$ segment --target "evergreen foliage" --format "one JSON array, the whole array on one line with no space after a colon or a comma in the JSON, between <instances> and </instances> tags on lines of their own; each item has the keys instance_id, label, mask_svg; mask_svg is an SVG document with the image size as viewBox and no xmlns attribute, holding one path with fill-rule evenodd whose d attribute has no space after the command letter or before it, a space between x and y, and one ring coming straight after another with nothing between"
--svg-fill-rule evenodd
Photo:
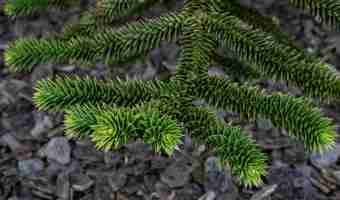
<instances>
[{"instance_id":1,"label":"evergreen foliage","mask_svg":"<svg viewBox=\"0 0 340 200\"><path fill-rule=\"evenodd\" d=\"M336 136L335 126L329 118L324 117L319 108L308 97L312 97L327 102L340 98L340 80L338 72L315 56L309 55L294 42L289 35L282 33L272 18L261 16L256 10L245 7L235 0L185 0L184 7L158 17L135 21L117 28L111 26L117 20L139 15L145 10L164 1L152 0L97 0L96 7L85 12L78 25L67 25L63 33L54 37L37 39L21 38L13 42L5 51L5 62L12 71L30 71L37 65L51 62L56 63L77 62L89 64L101 61L107 64L123 64L145 55L151 50L160 46L162 41L177 42L181 45L181 52L174 76L166 80L120 80L100 81L89 77L67 76L60 76L39 81L35 87L34 102L39 109L45 111L65 111L65 134L69 137L90 137L98 149L107 151L119 148L131 139L141 138L157 152L171 155L181 140L183 130L187 129L195 141L208 145L225 162L229 164L233 174L239 178L240 183L246 186L255 186L261 184L266 171L267 157L253 139L239 127L233 127L218 118L208 108L195 106L192 101L200 97L216 108L238 112L242 118L252 121L259 117L270 119L276 127L285 128L291 137L302 142L308 152L322 152L334 148ZM320 18L321 22L335 29L339 28L340 0L287 0L294 6L303 9ZM56 0L7 0L4 8L7 15L12 16L29 15L50 7L66 8L72 1ZM245 81L262 76L285 81L302 89L306 97L294 97L279 93L269 95L257 87L251 86ZM223 67L229 78L208 76L208 69L213 63ZM227 56L221 54L217 49L222 49Z\"/></svg>"},{"instance_id":2,"label":"evergreen foliage","mask_svg":"<svg viewBox=\"0 0 340 200\"><path fill-rule=\"evenodd\" d=\"M72 5L74 2L71 0L20 0L8 0L5 5L4 10L6 15L16 17L16 16L25 15L31 15L38 12L46 9L51 7L55 7L61 9L65 8Z\"/></svg>"}]
</instances>

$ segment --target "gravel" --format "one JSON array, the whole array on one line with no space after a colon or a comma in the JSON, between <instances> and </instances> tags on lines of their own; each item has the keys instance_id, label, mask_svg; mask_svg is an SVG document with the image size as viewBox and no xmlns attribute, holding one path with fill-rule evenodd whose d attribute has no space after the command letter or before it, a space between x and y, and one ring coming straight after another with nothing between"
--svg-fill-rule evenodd
<instances>
[{"instance_id":1,"label":"gravel","mask_svg":"<svg viewBox=\"0 0 340 200\"><path fill-rule=\"evenodd\" d=\"M55 137L50 140L44 150L44 153L48 159L56 161L62 164L68 164L71 160L71 148L68 141L65 137Z\"/></svg>"},{"instance_id":2,"label":"gravel","mask_svg":"<svg viewBox=\"0 0 340 200\"><path fill-rule=\"evenodd\" d=\"M63 113L50 113L38 112L32 102L33 85L40 79L65 73L83 75L109 79L115 76L148 79L164 77L175 72L179 48L177 44L162 44L161 48L153 50L144 61L122 67L114 66L107 68L100 63L90 68L82 68L76 65L55 65L49 64L36 67L31 74L24 73L12 74L4 66L2 53L11 41L19 37L47 37L47 32L60 31L63 23L69 20L77 21L80 9L76 8L65 12L52 11L39 16L10 20L0 12L0 176L0 200L32 200L53 199L63 200L70 199L79 200L146 199L187 200L196 199L203 200L234 199L243 200L318 199L336 200L340 198L340 164L338 148L323 155L313 154L307 156L302 146L287 137L287 132L282 129L274 128L269 119L259 119L254 123L247 123L239 119L238 114L222 111L216 111L219 117L229 121L234 125L239 125L252 136L270 157L267 176L264 185L256 188L245 188L238 186L236 177L232 176L228 168L219 166L217 158L203 145L197 145L187 134L179 151L170 157L154 154L149 146L139 141L131 142L115 152L103 152L96 150L92 142L87 138L83 140L67 140L63 135ZM339 44L340 34L324 30L314 18L287 6L286 1L263 0L242 0L243 4L250 5L259 9L261 13L278 17L282 30L290 34L299 41L299 44L339 69ZM277 91L285 92L299 97L302 93L300 89L288 87L285 82L276 82L269 80L260 80L256 83L270 92ZM322 105L322 111L340 125L340 108L337 104ZM226 74L216 66L209 70L210 75L221 76ZM165 8L157 8L148 14L152 15ZM196 101L197 105L205 105L205 101ZM84 7L94 1L83 1Z\"/></svg>"}]
</instances>

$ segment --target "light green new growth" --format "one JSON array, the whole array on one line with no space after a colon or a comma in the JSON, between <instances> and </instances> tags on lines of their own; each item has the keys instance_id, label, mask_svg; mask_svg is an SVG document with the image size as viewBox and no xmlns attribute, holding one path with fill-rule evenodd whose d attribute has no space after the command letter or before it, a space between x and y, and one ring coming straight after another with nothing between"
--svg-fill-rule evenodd
<instances>
[{"instance_id":1,"label":"light green new growth","mask_svg":"<svg viewBox=\"0 0 340 200\"><path fill-rule=\"evenodd\" d=\"M111 28L115 22L133 16L139 16L143 11L164 1L158 0L98 0L95 8L87 10L77 25L67 25L63 33L55 37L39 39L21 38L9 45L4 54L6 64L13 71L31 71L35 66L52 62L58 64L70 62L89 63L123 64L145 55L165 42L176 42L182 47L174 76L167 80L120 80L100 81L89 77L63 76L41 80L36 85L33 99L39 109L45 111L65 111L65 134L69 137L90 137L97 148L105 151L117 149L132 139L140 138L157 152L171 155L180 143L183 135L183 129L187 129L193 139L210 147L223 162L227 162L230 166L232 174L238 177L241 184L248 186L255 186L263 183L262 179L266 174L266 165L267 157L253 139L239 127L233 127L218 118L208 108L195 106L192 102L198 98L203 99L211 106L240 113L241 117L252 121L259 117L270 119L275 126L286 129L291 137L302 142L307 152L324 152L334 147L336 138L335 126L308 97L318 98L327 102L340 99L340 78L338 72L315 56L308 55L289 35L282 33L272 18L261 16L256 10L240 5L237 0L185 0L184 7L158 17L145 19L132 22L118 28ZM320 18L322 23L335 29L339 29L340 0L287 0L294 6L303 9ZM7 0L4 7L6 15L15 16L32 14L50 7L64 8L71 1L53 0ZM302 89L306 97L294 97L280 93L266 94L264 90L248 85L247 80L262 76L285 81ZM208 75L208 70L211 65L220 65L229 77L212 77Z\"/></svg>"}]
</instances>

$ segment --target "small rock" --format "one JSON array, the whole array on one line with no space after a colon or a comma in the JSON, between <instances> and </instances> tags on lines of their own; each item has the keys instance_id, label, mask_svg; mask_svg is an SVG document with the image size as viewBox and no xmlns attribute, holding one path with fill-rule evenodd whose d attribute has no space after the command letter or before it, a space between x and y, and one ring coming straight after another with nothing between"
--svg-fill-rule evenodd
<instances>
[{"instance_id":1,"label":"small rock","mask_svg":"<svg viewBox=\"0 0 340 200\"><path fill-rule=\"evenodd\" d=\"M112 187L110 187L110 185L105 177L101 175L97 175L96 178L94 189L94 192L93 199L98 200L110 200L117 199L113 196L115 196L115 192L112 191Z\"/></svg>"},{"instance_id":2,"label":"small rock","mask_svg":"<svg viewBox=\"0 0 340 200\"><path fill-rule=\"evenodd\" d=\"M339 185L340 187L340 170L336 171L333 171L331 172L335 179L336 179L337 185Z\"/></svg>"},{"instance_id":3,"label":"small rock","mask_svg":"<svg viewBox=\"0 0 340 200\"><path fill-rule=\"evenodd\" d=\"M57 178L56 187L56 194L59 198L64 199L69 199L70 195L70 184L69 175L66 173L60 173Z\"/></svg>"},{"instance_id":4,"label":"small rock","mask_svg":"<svg viewBox=\"0 0 340 200\"><path fill-rule=\"evenodd\" d=\"M213 156L208 158L207 159L205 163L205 170L207 173L212 172L221 171L222 169L220 164L219 166L219 159L216 157Z\"/></svg>"},{"instance_id":5,"label":"small rock","mask_svg":"<svg viewBox=\"0 0 340 200\"><path fill-rule=\"evenodd\" d=\"M20 174L24 176L35 176L44 169L44 162L39 159L30 159L26 160L22 160L18 161L18 169Z\"/></svg>"},{"instance_id":6,"label":"small rock","mask_svg":"<svg viewBox=\"0 0 340 200\"><path fill-rule=\"evenodd\" d=\"M106 151L108 152L104 152L104 160L105 164L107 164L109 166L115 166L119 163L121 162L121 157L118 153L111 151Z\"/></svg>"},{"instance_id":7,"label":"small rock","mask_svg":"<svg viewBox=\"0 0 340 200\"><path fill-rule=\"evenodd\" d=\"M313 187L312 188L311 178L306 176L298 170L293 168L287 167L275 167L270 169L267 178L269 184L277 184L276 192L272 194L274 199L279 196L284 199L295 200L304 199L313 200L315 196L315 191Z\"/></svg>"},{"instance_id":8,"label":"small rock","mask_svg":"<svg viewBox=\"0 0 340 200\"><path fill-rule=\"evenodd\" d=\"M123 173L114 173L114 174L108 177L107 176L108 182L114 192L118 191L120 189L125 185L127 180L127 176Z\"/></svg>"},{"instance_id":9,"label":"small rock","mask_svg":"<svg viewBox=\"0 0 340 200\"><path fill-rule=\"evenodd\" d=\"M172 188L179 187L183 186L188 183L190 178L190 174L192 171L192 167L187 165L184 163L180 161L174 163L165 169L165 170L161 175L161 181L165 183L171 187Z\"/></svg>"},{"instance_id":10,"label":"small rock","mask_svg":"<svg viewBox=\"0 0 340 200\"><path fill-rule=\"evenodd\" d=\"M335 164L340 156L340 145L338 144L336 144L335 148L329 151L322 154L316 153L315 153L310 156L310 160L313 165L318 168L323 168L331 166L333 164Z\"/></svg>"},{"instance_id":11,"label":"small rock","mask_svg":"<svg viewBox=\"0 0 340 200\"><path fill-rule=\"evenodd\" d=\"M206 193L197 200L215 200L216 196L215 192L213 191L209 191Z\"/></svg>"},{"instance_id":12,"label":"small rock","mask_svg":"<svg viewBox=\"0 0 340 200\"><path fill-rule=\"evenodd\" d=\"M217 117L223 121L227 115L225 111L217 111L215 112L217 116Z\"/></svg>"},{"instance_id":13,"label":"small rock","mask_svg":"<svg viewBox=\"0 0 340 200\"><path fill-rule=\"evenodd\" d=\"M322 178L318 178L318 179L312 177L310 180L313 186L318 189L323 193L328 194L332 191L331 190L323 180Z\"/></svg>"},{"instance_id":14,"label":"small rock","mask_svg":"<svg viewBox=\"0 0 340 200\"><path fill-rule=\"evenodd\" d=\"M2 145L6 145L13 151L18 148L20 148L21 144L19 142L15 137L8 133L3 135L0 138L0 142Z\"/></svg>"},{"instance_id":15,"label":"small rock","mask_svg":"<svg viewBox=\"0 0 340 200\"><path fill-rule=\"evenodd\" d=\"M149 166L144 162L141 162L137 163L138 164L132 166L131 169L131 171L129 171L131 172L125 171L128 175L131 174L134 176L138 176L145 173L148 170ZM128 166L126 169L129 168Z\"/></svg>"},{"instance_id":16,"label":"small rock","mask_svg":"<svg viewBox=\"0 0 340 200\"><path fill-rule=\"evenodd\" d=\"M104 159L104 152L98 150L92 145L94 144L84 145L79 145L79 143L77 143L77 145L74 149L72 155L77 159L83 161L81 162L86 162L90 163L95 162L102 162Z\"/></svg>"},{"instance_id":17,"label":"small rock","mask_svg":"<svg viewBox=\"0 0 340 200\"><path fill-rule=\"evenodd\" d=\"M140 183L139 184L138 178L134 176L130 176L127 182L124 187L121 188L121 192L123 192L127 194L128 195L132 195L140 193L140 194L145 192L141 191L144 189L144 185Z\"/></svg>"},{"instance_id":18,"label":"small rock","mask_svg":"<svg viewBox=\"0 0 340 200\"><path fill-rule=\"evenodd\" d=\"M9 46L7 44L0 44L0 50L4 50Z\"/></svg>"},{"instance_id":19,"label":"small rock","mask_svg":"<svg viewBox=\"0 0 340 200\"><path fill-rule=\"evenodd\" d=\"M75 70L76 68L76 66L74 65L66 65L64 66L59 66L57 69L63 72L71 72Z\"/></svg>"},{"instance_id":20,"label":"small rock","mask_svg":"<svg viewBox=\"0 0 340 200\"><path fill-rule=\"evenodd\" d=\"M153 67L151 63L148 63L147 67L143 73L141 77L143 81L144 80L149 80L153 78L156 74L157 70Z\"/></svg>"},{"instance_id":21,"label":"small rock","mask_svg":"<svg viewBox=\"0 0 340 200\"><path fill-rule=\"evenodd\" d=\"M169 196L171 196L171 190L168 185L165 184L159 181L155 183L155 189L156 193L153 195L159 198L160 199L168 199Z\"/></svg>"},{"instance_id":22,"label":"small rock","mask_svg":"<svg viewBox=\"0 0 340 200\"><path fill-rule=\"evenodd\" d=\"M51 76L53 73L53 65L51 64L48 64L44 65L39 65L34 68L31 74L31 81L32 85L36 85L37 81L49 77L47 76Z\"/></svg>"},{"instance_id":23,"label":"small rock","mask_svg":"<svg viewBox=\"0 0 340 200\"><path fill-rule=\"evenodd\" d=\"M148 174L144 176L143 177L144 183L146 187L147 190L150 191L154 191L155 187L155 183L157 182L158 178L159 177L153 174Z\"/></svg>"},{"instance_id":24,"label":"small rock","mask_svg":"<svg viewBox=\"0 0 340 200\"><path fill-rule=\"evenodd\" d=\"M116 198L116 200L129 200L129 198L123 194L119 192L118 191Z\"/></svg>"},{"instance_id":25,"label":"small rock","mask_svg":"<svg viewBox=\"0 0 340 200\"><path fill-rule=\"evenodd\" d=\"M17 140L14 136L8 133L0 137L0 143L1 143L9 147L15 155L16 159L20 160L24 160L30 158L32 155L32 149L30 146L23 144Z\"/></svg>"},{"instance_id":26,"label":"small rock","mask_svg":"<svg viewBox=\"0 0 340 200\"><path fill-rule=\"evenodd\" d=\"M71 174L70 177L70 181L72 185L72 188L76 191L84 191L91 187L93 184L93 180L90 179L87 175L80 173L78 174Z\"/></svg>"},{"instance_id":27,"label":"small rock","mask_svg":"<svg viewBox=\"0 0 340 200\"><path fill-rule=\"evenodd\" d=\"M64 137L56 137L52 139L51 140L47 145L45 149L45 155L46 155L48 159L54 160L62 164L67 164L70 162L71 158L70 156L71 152L71 148L66 138Z\"/></svg>"},{"instance_id":28,"label":"small rock","mask_svg":"<svg viewBox=\"0 0 340 200\"><path fill-rule=\"evenodd\" d=\"M66 170L67 168L66 166L59 163L55 161L51 160L52 161L48 162L48 166L46 168L46 174L48 177L53 179L55 177L62 171Z\"/></svg>"},{"instance_id":29,"label":"small rock","mask_svg":"<svg viewBox=\"0 0 340 200\"><path fill-rule=\"evenodd\" d=\"M187 184L181 188L176 190L176 196L178 197L174 199L178 199L180 196L180 199L197 199L201 197L203 195L204 191L203 187L195 183L189 183Z\"/></svg>"},{"instance_id":30,"label":"small rock","mask_svg":"<svg viewBox=\"0 0 340 200\"><path fill-rule=\"evenodd\" d=\"M256 121L257 128L261 130L268 131L274 127L270 119L268 119L258 118Z\"/></svg>"},{"instance_id":31,"label":"small rock","mask_svg":"<svg viewBox=\"0 0 340 200\"><path fill-rule=\"evenodd\" d=\"M36 196L41 197L39 198L35 198L36 199L40 199L40 198L44 199L54 199L54 194L56 190L56 189L55 185L51 184L51 183L46 177L42 176L34 176L36 177L31 177L31 180L22 179L21 184L22 188L25 188L30 189L31 193L32 193Z\"/></svg>"},{"instance_id":32,"label":"small rock","mask_svg":"<svg viewBox=\"0 0 340 200\"><path fill-rule=\"evenodd\" d=\"M277 186L278 185L274 184L272 185L266 186L261 190L257 192L253 195L252 196L250 200L263 200L269 196L276 190Z\"/></svg>"},{"instance_id":33,"label":"small rock","mask_svg":"<svg viewBox=\"0 0 340 200\"><path fill-rule=\"evenodd\" d=\"M132 163L136 161L144 161L146 157L152 156L154 154L152 149L149 145L145 144L142 140L139 139L134 142L129 143L125 145L124 145L127 149L129 154L128 163Z\"/></svg>"},{"instance_id":34,"label":"small rock","mask_svg":"<svg viewBox=\"0 0 340 200\"><path fill-rule=\"evenodd\" d=\"M218 67L210 67L208 70L208 75L211 76L218 76L223 77L225 76L225 72L220 68Z\"/></svg>"},{"instance_id":35,"label":"small rock","mask_svg":"<svg viewBox=\"0 0 340 200\"><path fill-rule=\"evenodd\" d=\"M204 99L198 98L200 99L196 99L192 101L192 104L196 106L207 106L208 105Z\"/></svg>"},{"instance_id":36,"label":"small rock","mask_svg":"<svg viewBox=\"0 0 340 200\"><path fill-rule=\"evenodd\" d=\"M193 143L192 138L188 135L190 134L185 133L184 137L183 138L183 143L182 143L184 147L184 149L186 149L188 151L192 151L193 149Z\"/></svg>"},{"instance_id":37,"label":"small rock","mask_svg":"<svg viewBox=\"0 0 340 200\"><path fill-rule=\"evenodd\" d=\"M206 175L204 183L205 189L207 191L212 191L216 192L217 196L217 200L223 197L223 199L235 200L237 198L238 194L237 188L233 182L230 173L224 170L223 169L219 162L219 158L213 156L208 158L207 159L205 163L205 171Z\"/></svg>"},{"instance_id":38,"label":"small rock","mask_svg":"<svg viewBox=\"0 0 340 200\"><path fill-rule=\"evenodd\" d=\"M163 156L156 155L150 160L151 164L150 169L153 170L157 170L164 169L169 166L170 160L166 158Z\"/></svg>"},{"instance_id":39,"label":"small rock","mask_svg":"<svg viewBox=\"0 0 340 200\"><path fill-rule=\"evenodd\" d=\"M46 133L47 131L53 127L53 125L52 121L49 116L45 115L43 116L39 116L37 120L36 121L35 125L32 130L31 128L30 134L34 137L37 138L41 136L41 134Z\"/></svg>"},{"instance_id":40,"label":"small rock","mask_svg":"<svg viewBox=\"0 0 340 200\"><path fill-rule=\"evenodd\" d=\"M40 198L37 199L44 199L53 200L54 198L52 194L47 194L41 191L37 190L32 190L32 194Z\"/></svg>"},{"instance_id":41,"label":"small rock","mask_svg":"<svg viewBox=\"0 0 340 200\"><path fill-rule=\"evenodd\" d=\"M162 63L169 71L174 72L176 69L176 61L179 55L180 49L178 45L174 43L167 43L163 42L160 49L162 57L163 57L162 62Z\"/></svg>"},{"instance_id":42,"label":"small rock","mask_svg":"<svg viewBox=\"0 0 340 200\"><path fill-rule=\"evenodd\" d=\"M223 170L219 164L218 165L219 161L217 157L208 157L205 163L205 171L206 175L205 186L206 190L210 190L224 192L228 191L230 184L231 181L227 179Z\"/></svg>"}]
</instances>

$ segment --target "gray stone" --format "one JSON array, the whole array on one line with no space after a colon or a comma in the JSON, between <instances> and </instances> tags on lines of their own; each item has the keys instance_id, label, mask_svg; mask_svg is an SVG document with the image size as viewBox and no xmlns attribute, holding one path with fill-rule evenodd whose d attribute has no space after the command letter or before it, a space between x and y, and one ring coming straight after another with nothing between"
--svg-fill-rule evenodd
<instances>
[{"instance_id":1,"label":"gray stone","mask_svg":"<svg viewBox=\"0 0 340 200\"><path fill-rule=\"evenodd\" d=\"M192 171L192 167L187 165L187 164L180 161L174 163L165 169L165 170L161 175L161 181L165 183L170 187L172 188L179 187L183 186L188 183L190 178L190 174Z\"/></svg>"},{"instance_id":2,"label":"gray stone","mask_svg":"<svg viewBox=\"0 0 340 200\"><path fill-rule=\"evenodd\" d=\"M124 145L127 149L128 151L128 155L129 155L127 160L128 162L124 164L130 164L135 162L144 161L145 159L146 158L153 155L154 153L150 145L145 144L141 139L139 139L135 141Z\"/></svg>"},{"instance_id":3,"label":"gray stone","mask_svg":"<svg viewBox=\"0 0 340 200\"><path fill-rule=\"evenodd\" d=\"M334 177L336 180L338 185L340 185L340 170L336 170L338 171L333 171L331 172Z\"/></svg>"},{"instance_id":4,"label":"gray stone","mask_svg":"<svg viewBox=\"0 0 340 200\"><path fill-rule=\"evenodd\" d=\"M153 76L154 78L157 72L157 70L153 67L152 66L151 62L150 64L149 62L145 70L141 76L142 80L149 80L153 79Z\"/></svg>"},{"instance_id":5,"label":"gray stone","mask_svg":"<svg viewBox=\"0 0 340 200\"><path fill-rule=\"evenodd\" d=\"M272 194L273 198L281 197L283 199L297 200L304 199L312 200L315 199L316 193L311 183L310 178L306 176L298 170L293 168L287 167L276 167L270 169L267 176L268 184L277 184L276 192Z\"/></svg>"},{"instance_id":6,"label":"gray stone","mask_svg":"<svg viewBox=\"0 0 340 200\"><path fill-rule=\"evenodd\" d=\"M114 174L107 177L108 181L109 184L114 192L118 191L120 189L125 185L127 180L127 176L123 173L122 173L116 172L118 173L114 173Z\"/></svg>"},{"instance_id":7,"label":"gray stone","mask_svg":"<svg viewBox=\"0 0 340 200\"><path fill-rule=\"evenodd\" d=\"M335 148L329 151L322 154L316 153L315 153L310 156L310 160L311 162L315 167L322 168L328 167L336 163L340 155L340 145L338 144L336 144Z\"/></svg>"},{"instance_id":8,"label":"gray stone","mask_svg":"<svg viewBox=\"0 0 340 200\"><path fill-rule=\"evenodd\" d=\"M70 176L66 173L60 173L57 178L56 187L56 194L59 198L64 199L69 199L71 191L70 189L71 187L69 177Z\"/></svg>"},{"instance_id":9,"label":"gray stone","mask_svg":"<svg viewBox=\"0 0 340 200\"><path fill-rule=\"evenodd\" d=\"M178 197L174 199L176 199L180 198L181 199L198 199L202 196L204 192L203 188L199 185L191 182L187 184L180 188L176 189L176 197ZM173 191L174 193L174 190Z\"/></svg>"},{"instance_id":10,"label":"gray stone","mask_svg":"<svg viewBox=\"0 0 340 200\"><path fill-rule=\"evenodd\" d=\"M104 160L105 164L109 165L110 166L115 166L119 163L121 162L121 157L118 153L111 151L107 151L109 152L104 152Z\"/></svg>"},{"instance_id":11,"label":"gray stone","mask_svg":"<svg viewBox=\"0 0 340 200\"><path fill-rule=\"evenodd\" d=\"M204 99L196 99L192 101L192 104L196 106L207 106L208 105Z\"/></svg>"},{"instance_id":12,"label":"gray stone","mask_svg":"<svg viewBox=\"0 0 340 200\"><path fill-rule=\"evenodd\" d=\"M273 125L270 119L259 118L257 119L256 120L256 124L258 129L266 131L268 131L273 128Z\"/></svg>"},{"instance_id":13,"label":"gray stone","mask_svg":"<svg viewBox=\"0 0 340 200\"><path fill-rule=\"evenodd\" d=\"M34 68L31 74L31 79L32 85L36 85L37 81L48 77L52 75L53 73L53 65L51 64L46 64L44 65L39 65Z\"/></svg>"},{"instance_id":14,"label":"gray stone","mask_svg":"<svg viewBox=\"0 0 340 200\"><path fill-rule=\"evenodd\" d=\"M93 180L90 179L89 176L86 175L82 173L77 173L75 174L71 174L70 176L70 180L72 187L75 191L84 191L91 187L93 184L94 183Z\"/></svg>"},{"instance_id":15,"label":"gray stone","mask_svg":"<svg viewBox=\"0 0 340 200\"><path fill-rule=\"evenodd\" d=\"M16 151L14 150L17 149L21 147L22 145L14 136L8 133L3 135L0 138L0 144L8 146L12 151Z\"/></svg>"},{"instance_id":16,"label":"gray stone","mask_svg":"<svg viewBox=\"0 0 340 200\"><path fill-rule=\"evenodd\" d=\"M37 138L41 136L42 134L47 132L47 131L53 127L53 123L49 116L45 115L38 115L36 121L35 125L32 130L31 128L30 134L34 137Z\"/></svg>"},{"instance_id":17,"label":"gray stone","mask_svg":"<svg viewBox=\"0 0 340 200\"><path fill-rule=\"evenodd\" d=\"M85 142L83 141L76 141L78 142L74 149L72 155L77 159L86 162L102 162L104 159L104 152L97 150L93 144L80 144L80 142Z\"/></svg>"},{"instance_id":18,"label":"gray stone","mask_svg":"<svg viewBox=\"0 0 340 200\"><path fill-rule=\"evenodd\" d=\"M217 157L212 156L212 157L207 158L206 162L205 163L205 172L206 174L204 182L205 190L208 191L214 191L217 195L216 199L225 199L234 200L237 198L238 194L237 188L233 182L229 171L223 169Z\"/></svg>"},{"instance_id":19,"label":"gray stone","mask_svg":"<svg viewBox=\"0 0 340 200\"><path fill-rule=\"evenodd\" d=\"M71 148L69 144L67 139L64 137L56 137L52 139L51 140L47 145L45 149L45 155L46 155L48 159L54 160L62 164L67 164L69 163L71 159L70 154L71 156Z\"/></svg>"},{"instance_id":20,"label":"gray stone","mask_svg":"<svg viewBox=\"0 0 340 200\"><path fill-rule=\"evenodd\" d=\"M155 189L156 193L153 195L160 199L168 199L168 198L171 194L171 188L169 188L169 186L159 181L155 183Z\"/></svg>"},{"instance_id":21,"label":"gray stone","mask_svg":"<svg viewBox=\"0 0 340 200\"><path fill-rule=\"evenodd\" d=\"M48 166L47 166L45 171L47 176L50 178L56 177L60 172L66 170L67 168L67 166L61 164L55 161L51 160L52 161L48 162Z\"/></svg>"},{"instance_id":22,"label":"gray stone","mask_svg":"<svg viewBox=\"0 0 340 200\"><path fill-rule=\"evenodd\" d=\"M0 50L4 50L9 46L7 44L0 44Z\"/></svg>"},{"instance_id":23,"label":"gray stone","mask_svg":"<svg viewBox=\"0 0 340 200\"><path fill-rule=\"evenodd\" d=\"M97 175L96 178L93 195L93 199L98 200L108 200L117 199L114 197L115 192L113 190L112 192L112 187L110 187L110 185L105 177L106 176L107 178L107 175L103 176L104 175Z\"/></svg>"},{"instance_id":24,"label":"gray stone","mask_svg":"<svg viewBox=\"0 0 340 200\"><path fill-rule=\"evenodd\" d=\"M213 191L209 191L206 193L197 200L215 200L216 196L215 192Z\"/></svg>"},{"instance_id":25,"label":"gray stone","mask_svg":"<svg viewBox=\"0 0 340 200\"><path fill-rule=\"evenodd\" d=\"M44 162L39 159L30 159L26 160L22 160L18 161L18 170L20 175L27 176L35 176L44 169Z\"/></svg>"},{"instance_id":26,"label":"gray stone","mask_svg":"<svg viewBox=\"0 0 340 200\"><path fill-rule=\"evenodd\" d=\"M266 186L261 189L261 190L257 192L253 195L252 196L250 200L263 200L269 196L276 190L277 186L278 185L274 184L272 185Z\"/></svg>"},{"instance_id":27,"label":"gray stone","mask_svg":"<svg viewBox=\"0 0 340 200\"><path fill-rule=\"evenodd\" d=\"M213 156L208 158L207 159L205 163L205 170L207 173L211 172L220 171L222 170L221 165L219 165L219 159L216 157Z\"/></svg>"},{"instance_id":28,"label":"gray stone","mask_svg":"<svg viewBox=\"0 0 340 200\"><path fill-rule=\"evenodd\" d=\"M20 160L24 160L29 159L32 155L32 150L30 146L26 145L19 141L18 141L16 137L9 133L7 133L0 137L0 144L2 144L9 147L11 150L15 155L16 159Z\"/></svg>"},{"instance_id":29,"label":"gray stone","mask_svg":"<svg viewBox=\"0 0 340 200\"><path fill-rule=\"evenodd\" d=\"M217 67L210 67L208 70L208 75L211 76L215 76L224 77L226 74L225 73L221 68Z\"/></svg>"}]
</instances>

